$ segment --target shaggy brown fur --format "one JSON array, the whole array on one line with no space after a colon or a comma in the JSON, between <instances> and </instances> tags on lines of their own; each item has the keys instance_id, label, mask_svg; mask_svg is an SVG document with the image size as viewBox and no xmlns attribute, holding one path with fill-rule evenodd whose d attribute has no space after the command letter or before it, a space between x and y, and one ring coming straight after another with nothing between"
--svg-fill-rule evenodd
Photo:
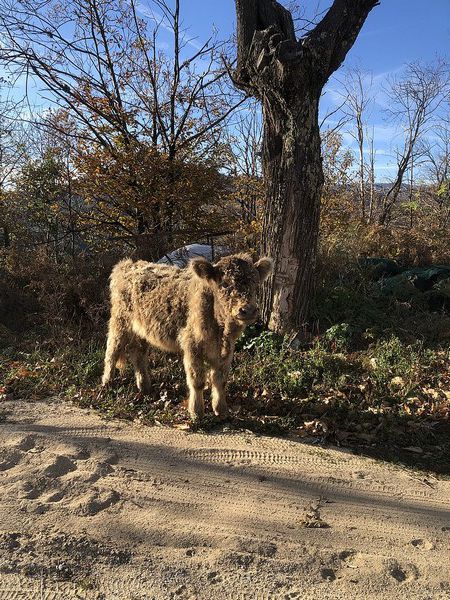
<instances>
[{"instance_id":1,"label":"shaggy brown fur","mask_svg":"<svg viewBox=\"0 0 450 600\"><path fill-rule=\"evenodd\" d=\"M262 258L254 264L250 256L241 254L223 258L214 265L201 258L192 260L186 269L140 261L124 260L115 266L111 275L111 310L103 379L103 386L110 381L117 363L123 363L127 352L134 368L138 388L145 393L149 386L146 353L148 344L169 352L182 353L189 392L189 412L193 419L200 418L204 411L203 393L208 368L212 390L212 404L215 414L223 416L227 410L225 387L233 355L235 341L246 325L257 320L257 311L255 300L257 287L269 274L272 268L272 261L268 258Z\"/></svg>"}]
</instances>

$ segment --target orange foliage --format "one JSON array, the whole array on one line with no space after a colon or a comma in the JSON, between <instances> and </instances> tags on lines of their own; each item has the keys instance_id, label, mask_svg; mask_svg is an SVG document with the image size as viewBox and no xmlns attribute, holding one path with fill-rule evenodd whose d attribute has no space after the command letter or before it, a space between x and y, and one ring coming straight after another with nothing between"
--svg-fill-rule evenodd
<instances>
[{"instance_id":1,"label":"orange foliage","mask_svg":"<svg viewBox=\"0 0 450 600\"><path fill-rule=\"evenodd\" d=\"M77 190L87 205L86 219L99 223L109 231L127 236L162 230L170 232L181 243L208 233L215 233L230 227L230 217L224 209L227 202L224 178L209 164L172 159L143 143L128 144L118 143L112 152L100 147L93 149L81 143L75 166L77 174Z\"/></svg>"}]
</instances>

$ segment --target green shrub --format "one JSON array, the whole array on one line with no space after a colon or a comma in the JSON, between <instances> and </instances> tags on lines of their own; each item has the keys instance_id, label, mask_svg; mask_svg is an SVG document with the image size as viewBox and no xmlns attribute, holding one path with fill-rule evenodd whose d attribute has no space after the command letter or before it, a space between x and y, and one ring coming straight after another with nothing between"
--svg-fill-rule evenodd
<instances>
[{"instance_id":1,"label":"green shrub","mask_svg":"<svg viewBox=\"0 0 450 600\"><path fill-rule=\"evenodd\" d=\"M329 345L332 350L341 352L348 349L355 334L355 330L353 326L348 323L339 323L334 325L325 331L323 338Z\"/></svg>"}]
</instances>

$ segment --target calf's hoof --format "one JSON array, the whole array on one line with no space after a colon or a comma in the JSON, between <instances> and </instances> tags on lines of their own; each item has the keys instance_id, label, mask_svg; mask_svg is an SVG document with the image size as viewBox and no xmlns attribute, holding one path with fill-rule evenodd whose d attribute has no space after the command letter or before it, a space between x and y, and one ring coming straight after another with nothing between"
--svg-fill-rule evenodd
<instances>
[{"instance_id":1,"label":"calf's hoof","mask_svg":"<svg viewBox=\"0 0 450 600\"><path fill-rule=\"evenodd\" d=\"M213 411L216 416L221 419L226 419L229 415L229 410L227 404L222 405L215 407L213 407Z\"/></svg>"},{"instance_id":2,"label":"calf's hoof","mask_svg":"<svg viewBox=\"0 0 450 600\"><path fill-rule=\"evenodd\" d=\"M189 409L189 414L191 419L193 423L197 423L203 419L204 415L204 408L200 407L196 407L195 409Z\"/></svg>"},{"instance_id":3,"label":"calf's hoof","mask_svg":"<svg viewBox=\"0 0 450 600\"><path fill-rule=\"evenodd\" d=\"M151 391L151 386L146 384L145 385L141 385L137 386L139 392L144 395L150 395Z\"/></svg>"}]
</instances>

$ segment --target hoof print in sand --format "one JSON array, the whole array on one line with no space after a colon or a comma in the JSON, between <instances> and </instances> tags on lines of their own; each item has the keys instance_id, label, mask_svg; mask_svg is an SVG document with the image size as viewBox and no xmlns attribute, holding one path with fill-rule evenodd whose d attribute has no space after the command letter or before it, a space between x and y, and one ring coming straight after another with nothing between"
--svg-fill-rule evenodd
<instances>
[{"instance_id":1,"label":"hoof print in sand","mask_svg":"<svg viewBox=\"0 0 450 600\"><path fill-rule=\"evenodd\" d=\"M344 550L339 553L338 558L342 561L348 561L355 557L357 553L355 550L351 549L347 550Z\"/></svg>"},{"instance_id":2,"label":"hoof print in sand","mask_svg":"<svg viewBox=\"0 0 450 600\"><path fill-rule=\"evenodd\" d=\"M34 505L31 511L33 514L40 515L45 513L48 511L49 507L44 504L39 504L41 503Z\"/></svg>"},{"instance_id":3,"label":"hoof print in sand","mask_svg":"<svg viewBox=\"0 0 450 600\"><path fill-rule=\"evenodd\" d=\"M33 500L38 498L47 488L50 482L45 478L39 478L33 481L25 481L19 486L18 493L18 497L21 499Z\"/></svg>"},{"instance_id":4,"label":"hoof print in sand","mask_svg":"<svg viewBox=\"0 0 450 600\"><path fill-rule=\"evenodd\" d=\"M330 582L335 581L336 577L334 570L330 568L322 568L320 572L321 578L326 581Z\"/></svg>"},{"instance_id":5,"label":"hoof print in sand","mask_svg":"<svg viewBox=\"0 0 450 600\"><path fill-rule=\"evenodd\" d=\"M244 552L253 555L269 558L273 558L277 553L277 547L275 543L263 541L261 540L248 538L248 539L245 538L238 541L236 549L240 552Z\"/></svg>"},{"instance_id":6,"label":"hoof print in sand","mask_svg":"<svg viewBox=\"0 0 450 600\"><path fill-rule=\"evenodd\" d=\"M101 478L105 477L113 472L113 469L109 463L103 462L91 461L93 462L88 461L88 463L84 467L87 473L84 477L84 483L94 483Z\"/></svg>"},{"instance_id":7,"label":"hoof print in sand","mask_svg":"<svg viewBox=\"0 0 450 600\"><path fill-rule=\"evenodd\" d=\"M53 503L61 501L63 499L65 495L64 491L60 490L58 490L49 494L44 500L46 502Z\"/></svg>"},{"instance_id":8,"label":"hoof print in sand","mask_svg":"<svg viewBox=\"0 0 450 600\"><path fill-rule=\"evenodd\" d=\"M32 435L27 435L21 439L16 445L16 449L24 451L26 452L35 448L36 442L36 438Z\"/></svg>"},{"instance_id":9,"label":"hoof print in sand","mask_svg":"<svg viewBox=\"0 0 450 600\"><path fill-rule=\"evenodd\" d=\"M400 565L396 560L392 560L388 562L387 569L388 574L393 578L400 583L407 581L413 580L418 578L419 574L417 569L414 565L409 563L404 565Z\"/></svg>"},{"instance_id":10,"label":"hoof print in sand","mask_svg":"<svg viewBox=\"0 0 450 600\"><path fill-rule=\"evenodd\" d=\"M60 455L55 458L55 460L45 467L43 472L45 476L50 477L61 477L72 471L76 470L77 468L76 464L72 460L66 456Z\"/></svg>"},{"instance_id":11,"label":"hoof print in sand","mask_svg":"<svg viewBox=\"0 0 450 600\"><path fill-rule=\"evenodd\" d=\"M18 465L23 455L19 451L12 449L2 449L0 452L0 471L8 470Z\"/></svg>"},{"instance_id":12,"label":"hoof print in sand","mask_svg":"<svg viewBox=\"0 0 450 600\"><path fill-rule=\"evenodd\" d=\"M76 513L82 516L93 516L117 503L120 499L120 494L115 491L110 491L108 492L98 492L91 494L89 494L79 502L75 510Z\"/></svg>"},{"instance_id":13,"label":"hoof print in sand","mask_svg":"<svg viewBox=\"0 0 450 600\"><path fill-rule=\"evenodd\" d=\"M209 572L207 576L208 582L212 584L217 584L222 582L222 578L218 572L212 571L213 572Z\"/></svg>"}]
</instances>

